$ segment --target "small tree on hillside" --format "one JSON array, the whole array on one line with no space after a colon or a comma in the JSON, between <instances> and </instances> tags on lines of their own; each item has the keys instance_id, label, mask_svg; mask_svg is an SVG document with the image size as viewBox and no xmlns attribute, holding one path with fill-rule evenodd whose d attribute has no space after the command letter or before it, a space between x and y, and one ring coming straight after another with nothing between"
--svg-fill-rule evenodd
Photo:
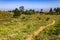
<instances>
[{"instance_id":1,"label":"small tree on hillside","mask_svg":"<svg viewBox=\"0 0 60 40\"><path fill-rule=\"evenodd\" d=\"M40 12L43 13L43 9L42 8Z\"/></svg>"},{"instance_id":2,"label":"small tree on hillside","mask_svg":"<svg viewBox=\"0 0 60 40\"><path fill-rule=\"evenodd\" d=\"M50 7L49 14L53 14L53 9L51 8Z\"/></svg>"},{"instance_id":3,"label":"small tree on hillside","mask_svg":"<svg viewBox=\"0 0 60 40\"><path fill-rule=\"evenodd\" d=\"M20 6L19 9L20 11L24 11L24 6Z\"/></svg>"},{"instance_id":4,"label":"small tree on hillside","mask_svg":"<svg viewBox=\"0 0 60 40\"><path fill-rule=\"evenodd\" d=\"M60 14L60 8L57 8L57 14Z\"/></svg>"},{"instance_id":5,"label":"small tree on hillside","mask_svg":"<svg viewBox=\"0 0 60 40\"><path fill-rule=\"evenodd\" d=\"M51 7L49 12L53 12L52 8Z\"/></svg>"},{"instance_id":6,"label":"small tree on hillside","mask_svg":"<svg viewBox=\"0 0 60 40\"><path fill-rule=\"evenodd\" d=\"M56 14L60 14L60 8L54 8L54 10Z\"/></svg>"},{"instance_id":7,"label":"small tree on hillside","mask_svg":"<svg viewBox=\"0 0 60 40\"><path fill-rule=\"evenodd\" d=\"M57 10L58 9L54 8L54 12L57 12Z\"/></svg>"},{"instance_id":8,"label":"small tree on hillside","mask_svg":"<svg viewBox=\"0 0 60 40\"><path fill-rule=\"evenodd\" d=\"M17 17L20 16L20 12L19 12L18 8L14 8L16 9L12 11L14 12L13 17Z\"/></svg>"},{"instance_id":9,"label":"small tree on hillside","mask_svg":"<svg viewBox=\"0 0 60 40\"><path fill-rule=\"evenodd\" d=\"M21 14L25 13L24 12L24 6L20 6L19 9Z\"/></svg>"},{"instance_id":10,"label":"small tree on hillside","mask_svg":"<svg viewBox=\"0 0 60 40\"><path fill-rule=\"evenodd\" d=\"M29 9L31 10L26 10L25 13L26 14L30 15L35 13L35 10Z\"/></svg>"}]
</instances>

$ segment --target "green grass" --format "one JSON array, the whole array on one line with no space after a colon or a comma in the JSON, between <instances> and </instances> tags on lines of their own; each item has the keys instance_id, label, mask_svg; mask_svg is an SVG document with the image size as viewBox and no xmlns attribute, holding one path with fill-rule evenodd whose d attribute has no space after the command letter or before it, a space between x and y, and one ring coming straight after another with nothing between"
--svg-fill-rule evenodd
<instances>
[{"instance_id":1,"label":"green grass","mask_svg":"<svg viewBox=\"0 0 60 40\"><path fill-rule=\"evenodd\" d=\"M30 15L23 15L23 14L18 18L3 18L5 19L1 18L0 21L0 40L4 40L2 39L7 40L25 40L26 37L29 33L29 35L32 34L33 36L33 32L39 28L39 27L43 25L47 25L47 24L52 22L52 20L56 20L56 25L58 23L60 19L59 20L60 15L42 15L38 14ZM47 22L46 19L48 18L50 18ZM15 35L11 37L11 35L14 35L12 34L17 34Z\"/></svg>"},{"instance_id":2,"label":"green grass","mask_svg":"<svg viewBox=\"0 0 60 40\"><path fill-rule=\"evenodd\" d=\"M33 39L38 40L60 40L60 37L58 37L60 34L60 33L57 32L60 30L60 25L59 27L55 25L56 26L49 27L44 30L40 33ZM59 30L58 31L58 29L59 29Z\"/></svg>"}]
</instances>

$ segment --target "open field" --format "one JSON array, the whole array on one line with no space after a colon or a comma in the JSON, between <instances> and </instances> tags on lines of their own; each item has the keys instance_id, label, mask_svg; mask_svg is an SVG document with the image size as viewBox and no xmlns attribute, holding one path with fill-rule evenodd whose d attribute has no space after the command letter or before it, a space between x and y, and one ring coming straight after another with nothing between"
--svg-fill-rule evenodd
<instances>
[{"instance_id":1,"label":"open field","mask_svg":"<svg viewBox=\"0 0 60 40\"><path fill-rule=\"evenodd\" d=\"M43 15L45 14L42 15L38 14L30 15L26 15L22 14L19 18L1 18L0 21L0 40L25 40L28 34L29 35L33 35L33 38L36 38L34 36L34 31L35 31L39 28L41 27L39 26L46 26L48 24L53 22L54 19L55 21L55 25L54 23L53 27L51 27L47 26L49 27L44 30L39 34L38 33L38 38L40 38L41 37L42 39L43 40L43 35L46 35L44 37L48 36L47 37L49 36L43 32L46 31L46 33L48 29L48 32L50 28L52 31L55 27L54 26L60 22L60 15ZM42 40L40 39L38 39L40 40ZM36 40L37 39L35 39L35 40Z\"/></svg>"},{"instance_id":2,"label":"open field","mask_svg":"<svg viewBox=\"0 0 60 40\"><path fill-rule=\"evenodd\" d=\"M0 0L0 40L60 40L60 0Z\"/></svg>"}]
</instances>

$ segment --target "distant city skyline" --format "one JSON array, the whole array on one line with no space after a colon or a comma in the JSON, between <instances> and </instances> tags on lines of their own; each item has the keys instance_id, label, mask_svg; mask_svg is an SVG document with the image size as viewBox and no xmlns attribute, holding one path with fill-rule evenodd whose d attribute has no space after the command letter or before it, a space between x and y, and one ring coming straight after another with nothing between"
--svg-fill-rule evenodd
<instances>
[{"instance_id":1,"label":"distant city skyline","mask_svg":"<svg viewBox=\"0 0 60 40\"><path fill-rule=\"evenodd\" d=\"M26 10L27 9L34 9L38 10L39 9L47 9L51 8L60 7L60 0L0 0L0 10L12 10L21 6L24 6Z\"/></svg>"}]
</instances>

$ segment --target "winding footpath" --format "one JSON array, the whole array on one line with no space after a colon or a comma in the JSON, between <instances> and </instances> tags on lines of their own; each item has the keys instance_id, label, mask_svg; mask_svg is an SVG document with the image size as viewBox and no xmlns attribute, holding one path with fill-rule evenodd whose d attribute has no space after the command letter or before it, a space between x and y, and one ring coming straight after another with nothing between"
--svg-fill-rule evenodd
<instances>
[{"instance_id":1,"label":"winding footpath","mask_svg":"<svg viewBox=\"0 0 60 40\"><path fill-rule=\"evenodd\" d=\"M40 28L35 31L34 32L34 36L36 36L42 31L49 26L54 25L55 24L55 20L53 20L53 22L45 26L41 26ZM32 35L27 35L27 36L26 40L33 40Z\"/></svg>"}]
</instances>

